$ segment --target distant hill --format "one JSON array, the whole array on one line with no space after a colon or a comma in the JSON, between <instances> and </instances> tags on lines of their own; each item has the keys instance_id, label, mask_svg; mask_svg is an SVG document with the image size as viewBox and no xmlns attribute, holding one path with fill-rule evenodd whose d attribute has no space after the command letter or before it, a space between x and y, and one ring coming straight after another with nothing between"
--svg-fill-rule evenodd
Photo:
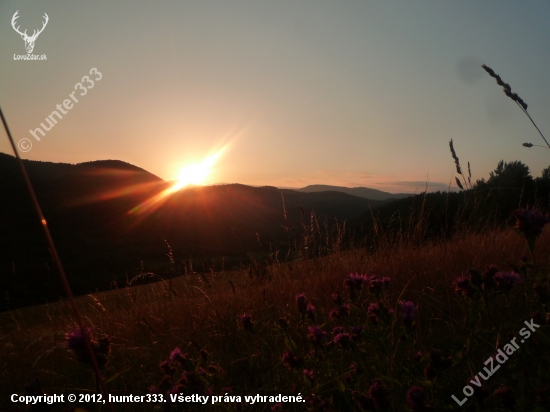
<instances>
[{"instance_id":1,"label":"distant hill","mask_svg":"<svg viewBox=\"0 0 550 412\"><path fill-rule=\"evenodd\" d=\"M331 191L340 192L363 198L375 200L401 199L412 196L411 194L400 193L394 194L374 189L363 187L350 188L337 186L325 185L310 185L296 190L300 192L309 193Z\"/></svg>"},{"instance_id":2,"label":"distant hill","mask_svg":"<svg viewBox=\"0 0 550 412\"><path fill-rule=\"evenodd\" d=\"M172 194L144 213L148 200L158 198L171 184L140 168L124 162L111 160L81 163L77 165L24 160L25 164L74 290L79 294L107 288L112 280L124 285L127 278L140 271L141 261L147 266L168 265L168 241L176 259L199 259L205 262L224 258L226 270L251 254L258 257L280 250L282 260L305 226L313 224L326 232L336 220L340 223L360 216L368 210L386 203L335 191L310 193L272 187L253 187L237 184L188 188ZM0 153L0 296L8 296L11 307L42 302L45 296L52 300L58 296L61 289L53 269L49 252L14 157ZM284 219L283 198L288 219ZM6 302L1 301L0 310Z\"/></svg>"}]
</instances>

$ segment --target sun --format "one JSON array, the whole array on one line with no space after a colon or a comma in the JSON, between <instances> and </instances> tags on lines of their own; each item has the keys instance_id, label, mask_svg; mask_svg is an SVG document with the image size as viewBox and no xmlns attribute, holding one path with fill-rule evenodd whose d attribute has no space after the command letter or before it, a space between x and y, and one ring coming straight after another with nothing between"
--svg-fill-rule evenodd
<instances>
[{"instance_id":1,"label":"sun","mask_svg":"<svg viewBox=\"0 0 550 412\"><path fill-rule=\"evenodd\" d=\"M223 150L219 150L219 151L205 158L202 162L188 165L180 169L174 189L177 190L192 185L201 185L205 183L211 172L212 168L222 154Z\"/></svg>"}]
</instances>

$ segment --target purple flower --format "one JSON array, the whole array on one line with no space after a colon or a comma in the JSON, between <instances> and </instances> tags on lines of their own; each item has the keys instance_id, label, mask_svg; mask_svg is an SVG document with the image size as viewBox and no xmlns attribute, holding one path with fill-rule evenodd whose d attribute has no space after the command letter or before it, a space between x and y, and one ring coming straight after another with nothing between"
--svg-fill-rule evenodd
<instances>
[{"instance_id":1,"label":"purple flower","mask_svg":"<svg viewBox=\"0 0 550 412\"><path fill-rule=\"evenodd\" d=\"M307 306L307 301L306 297L304 293L300 293L302 294L297 294L295 297L299 312L303 314L307 313L306 312Z\"/></svg>"},{"instance_id":2,"label":"purple flower","mask_svg":"<svg viewBox=\"0 0 550 412\"><path fill-rule=\"evenodd\" d=\"M513 272L504 271L500 271L494 275L494 279L496 282L498 290L501 290L507 293L511 290L516 282L520 282L521 280L520 276Z\"/></svg>"},{"instance_id":3,"label":"purple flower","mask_svg":"<svg viewBox=\"0 0 550 412\"><path fill-rule=\"evenodd\" d=\"M317 326L313 325L312 325L308 327L308 338L313 341L312 342L316 344L321 345L326 342L327 338L327 333Z\"/></svg>"},{"instance_id":4,"label":"purple flower","mask_svg":"<svg viewBox=\"0 0 550 412\"><path fill-rule=\"evenodd\" d=\"M343 304L338 308L338 312L339 316L345 316L349 315L351 308L349 304Z\"/></svg>"},{"instance_id":5,"label":"purple flower","mask_svg":"<svg viewBox=\"0 0 550 412\"><path fill-rule=\"evenodd\" d=\"M98 365L101 369L107 364L107 356L110 351L110 341L108 337L103 337L97 340L94 339L92 329L87 327L84 328L84 334L78 325L73 330L65 334L65 341L67 348L73 352L76 357L76 360L84 364L92 365L92 360L86 345L86 339L87 339L95 357Z\"/></svg>"},{"instance_id":6,"label":"purple flower","mask_svg":"<svg viewBox=\"0 0 550 412\"><path fill-rule=\"evenodd\" d=\"M543 214L534 208L528 206L527 208L521 208L511 213L516 219L516 224L515 228L519 231L528 239L534 239L540 235L545 225L549 223L550 221L547 214Z\"/></svg>"},{"instance_id":7,"label":"purple flower","mask_svg":"<svg viewBox=\"0 0 550 412\"><path fill-rule=\"evenodd\" d=\"M342 345L343 347L347 347L351 342L351 337L349 333L339 333L341 334L337 334L334 338L334 343L338 343Z\"/></svg>"},{"instance_id":8,"label":"purple flower","mask_svg":"<svg viewBox=\"0 0 550 412\"><path fill-rule=\"evenodd\" d=\"M386 289L391 281L391 278L387 277L383 277L381 278L377 276L373 276L370 280L369 291L374 294L377 295L381 293L382 291Z\"/></svg>"},{"instance_id":9,"label":"purple flower","mask_svg":"<svg viewBox=\"0 0 550 412\"><path fill-rule=\"evenodd\" d=\"M380 312L378 303L370 303L367 309L367 314L369 321L376 324L379 319Z\"/></svg>"},{"instance_id":10,"label":"purple flower","mask_svg":"<svg viewBox=\"0 0 550 412\"><path fill-rule=\"evenodd\" d=\"M376 380L370 387L368 392L370 396L373 400L376 407L383 410L388 409L390 404L387 392L385 387L380 381Z\"/></svg>"},{"instance_id":11,"label":"purple flower","mask_svg":"<svg viewBox=\"0 0 550 412\"><path fill-rule=\"evenodd\" d=\"M302 366L304 361L302 357L297 357L293 352L289 351L288 351L283 354L282 360L285 365L289 368L292 369L297 369Z\"/></svg>"},{"instance_id":12,"label":"purple flower","mask_svg":"<svg viewBox=\"0 0 550 412\"><path fill-rule=\"evenodd\" d=\"M362 288L363 283L369 282L369 278L365 275L353 274L349 274L344 281L344 283L348 288L351 291L349 292L360 291Z\"/></svg>"},{"instance_id":13,"label":"purple flower","mask_svg":"<svg viewBox=\"0 0 550 412\"><path fill-rule=\"evenodd\" d=\"M172 364L168 361L163 361L160 365L161 370L163 371L165 375L169 375L171 376L176 372L176 368L172 366Z\"/></svg>"},{"instance_id":14,"label":"purple flower","mask_svg":"<svg viewBox=\"0 0 550 412\"><path fill-rule=\"evenodd\" d=\"M308 303L305 313L306 313L306 317L312 321L315 321L316 309L313 305L309 304Z\"/></svg>"},{"instance_id":15,"label":"purple flower","mask_svg":"<svg viewBox=\"0 0 550 412\"><path fill-rule=\"evenodd\" d=\"M244 329L249 331L253 331L253 326L254 326L251 320L251 315L249 314L243 314L240 318L241 324Z\"/></svg>"},{"instance_id":16,"label":"purple flower","mask_svg":"<svg viewBox=\"0 0 550 412\"><path fill-rule=\"evenodd\" d=\"M407 394L407 403L415 412L424 410L425 404L426 395L423 388L418 386L412 386L409 390Z\"/></svg>"},{"instance_id":17,"label":"purple flower","mask_svg":"<svg viewBox=\"0 0 550 412\"><path fill-rule=\"evenodd\" d=\"M78 361L84 363L89 363L90 361L89 354L86 345L84 336L86 336L89 342L92 343L93 336L92 333L92 329L87 327L84 328L84 335L80 327L76 326L72 331L65 334L66 345L68 349L72 351L76 356Z\"/></svg>"},{"instance_id":18,"label":"purple flower","mask_svg":"<svg viewBox=\"0 0 550 412\"><path fill-rule=\"evenodd\" d=\"M455 291L456 294L463 295L469 297L470 297L474 296L475 292L476 292L473 286L472 286L470 278L463 276L461 276L454 281Z\"/></svg>"},{"instance_id":19,"label":"purple flower","mask_svg":"<svg viewBox=\"0 0 550 412\"><path fill-rule=\"evenodd\" d=\"M303 372L304 376L305 376L311 381L313 381L314 377L313 378L314 373L313 369L307 370L309 369L304 369Z\"/></svg>"},{"instance_id":20,"label":"purple flower","mask_svg":"<svg viewBox=\"0 0 550 412\"><path fill-rule=\"evenodd\" d=\"M339 291L332 293L332 297L333 303L337 304L335 305L340 305L343 303L343 299Z\"/></svg>"},{"instance_id":21,"label":"purple flower","mask_svg":"<svg viewBox=\"0 0 550 412\"><path fill-rule=\"evenodd\" d=\"M337 326L333 328L333 332L335 335L341 333L345 332L344 331L344 328L341 326Z\"/></svg>"},{"instance_id":22,"label":"purple flower","mask_svg":"<svg viewBox=\"0 0 550 412\"><path fill-rule=\"evenodd\" d=\"M417 309L412 301L405 301L401 303L401 316L405 325L410 326L415 319L416 317L416 311Z\"/></svg>"},{"instance_id":23,"label":"purple flower","mask_svg":"<svg viewBox=\"0 0 550 412\"><path fill-rule=\"evenodd\" d=\"M179 361L181 358L181 351L179 347L176 347L171 353L169 359L172 361Z\"/></svg>"}]
</instances>

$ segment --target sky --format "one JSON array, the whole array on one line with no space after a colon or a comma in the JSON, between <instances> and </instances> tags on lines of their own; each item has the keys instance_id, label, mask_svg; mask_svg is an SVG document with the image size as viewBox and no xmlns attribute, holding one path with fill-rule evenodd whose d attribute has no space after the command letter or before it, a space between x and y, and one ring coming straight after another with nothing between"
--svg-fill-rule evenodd
<instances>
[{"instance_id":1,"label":"sky","mask_svg":"<svg viewBox=\"0 0 550 412\"><path fill-rule=\"evenodd\" d=\"M181 169L215 155L213 164L204 184L233 183L297 188L312 184L371 187L395 193L446 190L456 171L448 148L451 138L463 166L470 160L473 179L487 178L499 161L523 161L537 177L550 163L550 150L542 147L523 148L522 142L546 145L523 112L480 67L483 63L494 69L528 105L529 113L550 139L550 0L512 1L492 0L378 0L309 0L83 1L1 0L0 11L0 104L24 159L70 163L114 159L132 163L166 180L176 180ZM19 60L27 54L24 41L10 23L17 10L16 28L29 35L42 27L45 12L50 20L36 39L32 55L46 55L46 60ZM52 128L37 140L31 133L67 98L69 107ZM0 152L12 153L5 133L0 130Z\"/></svg>"}]
</instances>

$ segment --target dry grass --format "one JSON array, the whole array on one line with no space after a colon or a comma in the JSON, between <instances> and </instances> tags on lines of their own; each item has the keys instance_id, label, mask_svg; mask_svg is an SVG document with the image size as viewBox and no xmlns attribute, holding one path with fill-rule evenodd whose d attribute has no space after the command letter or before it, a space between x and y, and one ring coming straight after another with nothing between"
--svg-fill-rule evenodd
<instances>
[{"instance_id":1,"label":"dry grass","mask_svg":"<svg viewBox=\"0 0 550 412\"><path fill-rule=\"evenodd\" d=\"M452 280L472 267L482 270L489 264L495 264L503 268L526 253L525 242L508 228L477 233L462 232L449 241L436 241L423 246L402 245L379 249L375 254L368 254L363 250L342 251L325 257L291 263L277 263L268 268L268 280L252 278L244 271L218 273L201 276L174 278L171 285L167 282L110 291L79 298L77 303L86 322L97 332L108 336L112 344L112 352L104 374L106 378L125 371L108 385L112 394L147 394L149 386L155 384L161 376L157 365L177 346L196 356L200 348L211 352L210 360L225 370L225 386L233 386L241 394L284 392L285 370L280 361L284 343L274 327L280 317L285 317L303 333L303 322L295 307L295 294L303 292L317 309L319 317L328 321L328 313L333 305L330 296L332 292L343 289L343 278L350 273L374 273L392 278L388 301L395 305L399 297L419 302L422 338L432 342L432 347L445 342L433 318L435 308L447 314L456 303L451 286ZM64 335L73 325L72 315L65 301L0 314L0 383L4 393L23 393L24 386L36 376L40 379L46 393L69 393L94 389L93 373L85 366L75 362L64 346ZM548 273L550 245L550 234L545 232L539 242L537 250L539 268ZM256 325L256 334L252 336L238 326L238 316L250 312ZM262 344L255 336L271 343L268 351L262 350ZM134 405L133 410L151 410L147 405ZM15 410L13 404L2 404L3 408ZM120 404L115 410L127 410Z\"/></svg>"}]
</instances>

